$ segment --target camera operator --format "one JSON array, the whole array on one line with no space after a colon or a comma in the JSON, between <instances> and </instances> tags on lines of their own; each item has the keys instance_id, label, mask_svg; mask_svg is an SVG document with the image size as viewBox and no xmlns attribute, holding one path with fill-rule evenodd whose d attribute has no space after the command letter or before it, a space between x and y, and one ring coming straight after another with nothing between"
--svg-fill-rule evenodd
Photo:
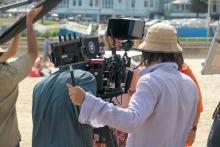
<instances>
[{"instance_id":1,"label":"camera operator","mask_svg":"<svg viewBox=\"0 0 220 147\"><path fill-rule=\"evenodd\" d=\"M32 108L33 125L32 146L35 147L92 147L92 140L93 136L92 127L87 125L80 125L73 105L68 95L68 91L65 89L66 83L70 83L72 79L71 78L69 70L62 67L59 70L48 77L39 82L35 87L33 91L33 110ZM80 64L75 71L74 69L75 84L80 86L86 91L95 94L96 92L96 81L94 76L90 73L86 71L80 70Z\"/></svg>"},{"instance_id":2,"label":"camera operator","mask_svg":"<svg viewBox=\"0 0 220 147\"><path fill-rule=\"evenodd\" d=\"M146 67L140 74L141 76L138 82L136 91L132 97L128 107L125 109L114 106L86 92L78 86L74 87L68 84L67 85L69 91L69 95L75 105L81 106L81 110L79 120L82 123L90 124L95 127L99 127L105 125L122 130L129 133L127 143L127 147L140 147L144 146L155 147L184 147L189 132L193 123L193 119L196 111L198 92L196 87L192 80L187 76L178 71L178 65L174 57L175 53L183 51L177 42L176 29L172 26L161 23L159 23L150 27L146 36L145 43L140 50L142 50L143 61Z\"/></svg>"},{"instance_id":3,"label":"camera operator","mask_svg":"<svg viewBox=\"0 0 220 147\"><path fill-rule=\"evenodd\" d=\"M10 49L1 55L0 62L0 84L1 82L0 89L0 147L19 147L19 143L21 139L21 137L18 129L18 125L16 113L16 102L18 94L18 85L28 74L31 70L31 68L35 60L38 55L38 49L36 40L33 28L33 20L36 15L40 12L41 8L37 9L32 9L27 15L26 21L27 31L27 38L28 42L27 53L16 60L12 62L6 63L7 60L13 56L16 52L18 46L20 35L17 35L12 42L9 48Z\"/></svg>"}]
</instances>

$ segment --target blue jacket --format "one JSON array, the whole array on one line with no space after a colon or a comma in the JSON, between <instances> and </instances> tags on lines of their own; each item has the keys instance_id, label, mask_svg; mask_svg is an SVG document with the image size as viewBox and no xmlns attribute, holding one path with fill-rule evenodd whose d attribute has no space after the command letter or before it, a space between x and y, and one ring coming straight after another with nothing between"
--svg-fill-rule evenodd
<instances>
[{"instance_id":1,"label":"blue jacket","mask_svg":"<svg viewBox=\"0 0 220 147\"><path fill-rule=\"evenodd\" d=\"M33 93L33 106L32 111L33 123L33 127L32 146L35 147L83 147L82 140L80 133L80 127L78 120L74 107L68 95L68 91L65 83L71 83L70 71L64 71L60 70L53 74L49 77L39 82L35 87ZM81 70L74 70L75 81L76 85L78 85L88 92L95 94L96 92L96 82L94 76L88 72ZM85 143L84 147L92 147L92 127L86 125L82 125L83 134L83 138Z\"/></svg>"}]
</instances>

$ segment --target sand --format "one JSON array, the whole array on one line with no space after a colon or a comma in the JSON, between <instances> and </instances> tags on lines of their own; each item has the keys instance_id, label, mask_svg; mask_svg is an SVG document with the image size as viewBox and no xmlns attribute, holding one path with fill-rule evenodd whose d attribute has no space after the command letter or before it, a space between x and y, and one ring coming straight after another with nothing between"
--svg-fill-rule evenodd
<instances>
[{"instance_id":1,"label":"sand","mask_svg":"<svg viewBox=\"0 0 220 147\"><path fill-rule=\"evenodd\" d=\"M205 76L200 74L202 68L201 63L204 62L205 58L188 58L184 61L193 69L193 71L201 87L203 98L204 111L201 115L201 116L198 127L196 140L193 146L194 147L206 147L206 145L207 139L212 122L212 121L211 117L215 107L220 99L219 95L220 83L220 75L211 75ZM22 138L21 147L31 147L32 129L32 119L31 115L32 103L32 91L35 84L43 78L30 78L28 77L20 83L19 91L20 89L17 105L17 111L19 126Z\"/></svg>"}]
</instances>

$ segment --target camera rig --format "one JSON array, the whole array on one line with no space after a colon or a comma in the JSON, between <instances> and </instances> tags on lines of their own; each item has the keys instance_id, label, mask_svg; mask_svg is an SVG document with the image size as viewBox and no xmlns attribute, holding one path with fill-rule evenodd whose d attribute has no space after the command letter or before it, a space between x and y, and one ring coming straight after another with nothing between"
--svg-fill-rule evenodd
<instances>
[{"instance_id":1,"label":"camera rig","mask_svg":"<svg viewBox=\"0 0 220 147\"><path fill-rule=\"evenodd\" d=\"M131 61L131 58L127 56L127 52L131 49L133 44L132 39L140 39L143 37L145 24L143 20L127 19L109 19L107 31L107 36L111 36L113 45L111 49L112 54L107 57L100 51L98 37L76 38L76 34L68 34L68 36L59 36L59 43L51 43L52 52L51 57L51 61L54 63L55 67L62 67L69 66L72 71L72 66L79 65L84 69L90 72L95 76L97 85L97 96L112 103L112 98L116 96L116 98L124 93L127 93L130 87L133 75L133 70L129 69ZM94 134L99 134L99 141L96 143L105 143L109 147L117 147L117 144L111 129L110 130L107 126L102 128L94 129ZM122 47L125 51L123 56L116 53L117 48L115 45L115 39L123 40ZM74 76L71 70L71 76L74 85Z\"/></svg>"},{"instance_id":2,"label":"camera rig","mask_svg":"<svg viewBox=\"0 0 220 147\"><path fill-rule=\"evenodd\" d=\"M119 55L113 53L111 57L106 57L102 55L99 49L99 43L97 37L83 38L78 38L72 39L70 34L67 41L67 36L59 36L60 43L52 43L51 46L52 49L51 60L57 68L58 67L69 66L80 65L86 70L90 72L95 76L97 85L97 96L103 98L101 99L106 99L116 97L123 94L127 92L130 85L133 73L132 70L128 69L130 65L130 58L125 53L122 57Z\"/></svg>"},{"instance_id":3,"label":"camera rig","mask_svg":"<svg viewBox=\"0 0 220 147\"><path fill-rule=\"evenodd\" d=\"M68 36L59 36L59 43L52 43L51 46L52 50L52 54L51 58L56 67L75 65L79 64L84 65L85 69L90 72L95 76L97 83L97 95L103 99L112 98L123 94L127 92L130 86L133 73L129 68L131 58L127 56L127 51L129 51L133 44L131 40L135 39L139 39L143 37L144 33L144 21L140 20L132 19L109 19L107 31L107 36L111 37L113 41L113 45L111 49L112 53L111 57L106 57L101 53L99 45L98 37L76 38L75 34L68 34ZM125 51L124 55L122 56L116 53L115 39L123 40L122 47Z\"/></svg>"}]
</instances>

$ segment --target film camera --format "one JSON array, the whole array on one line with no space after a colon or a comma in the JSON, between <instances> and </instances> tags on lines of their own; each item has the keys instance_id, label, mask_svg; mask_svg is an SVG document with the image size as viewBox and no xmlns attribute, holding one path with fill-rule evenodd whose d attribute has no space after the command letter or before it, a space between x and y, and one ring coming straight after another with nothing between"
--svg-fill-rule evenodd
<instances>
[{"instance_id":1,"label":"film camera","mask_svg":"<svg viewBox=\"0 0 220 147\"><path fill-rule=\"evenodd\" d=\"M67 66L81 64L85 66L87 71L89 71L96 77L97 85L97 95L103 99L110 98L121 95L127 92L130 86L131 81L133 73L128 67L130 66L130 57L128 57L126 53L122 56L116 54L116 48L113 44L112 50L112 54L110 57L106 57L101 53L97 37L79 38L73 37L69 34L68 36L59 36L59 43L51 43L52 53L52 61L56 67ZM122 47L127 52L132 46L132 40L142 38L144 34L144 21L132 19L109 19L107 31L107 35L115 39L125 40Z\"/></svg>"},{"instance_id":2,"label":"film camera","mask_svg":"<svg viewBox=\"0 0 220 147\"><path fill-rule=\"evenodd\" d=\"M100 50L98 39L98 37L76 38L76 36L69 35L67 36L59 36L59 43L51 43L52 53L51 59L57 68L58 67L80 65L84 66L85 69L90 72L95 76L97 84L97 96L110 102L112 102L112 98L119 96L127 92L130 86L133 74L133 71L129 69L130 65L131 58L127 56L127 52L126 51L130 50L133 44L132 40L136 39L140 39L143 37L145 24L143 20L129 19L109 19L108 23L107 32L107 36L111 37L113 41L113 45L111 49L112 53L109 57L104 56ZM116 147L117 145L112 134L110 129L107 126L101 129L103 130L97 129L94 130L95 134L99 134L102 139L103 135L106 141L100 139L99 143L106 143L108 147ZM120 55L116 53L115 39L123 40L122 47L125 51L124 55Z\"/></svg>"}]
</instances>

